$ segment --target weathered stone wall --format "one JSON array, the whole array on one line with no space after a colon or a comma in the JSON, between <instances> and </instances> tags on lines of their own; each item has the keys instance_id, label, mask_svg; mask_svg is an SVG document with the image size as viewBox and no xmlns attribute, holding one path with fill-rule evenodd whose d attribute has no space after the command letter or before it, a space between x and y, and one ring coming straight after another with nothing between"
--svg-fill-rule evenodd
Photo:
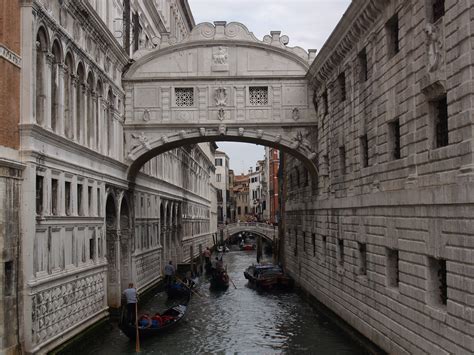
<instances>
[{"instance_id":1,"label":"weathered stone wall","mask_svg":"<svg viewBox=\"0 0 474 355\"><path fill-rule=\"evenodd\" d=\"M444 15L434 21L432 7L435 1L369 1L363 4L354 2L311 67L308 77L315 86L315 103L318 114L318 131L310 138L319 152L319 178L311 179L297 160L287 158L285 174L287 193L284 245L287 269L305 289L379 346L391 353L470 354L474 352L473 246L474 236L473 102L471 45L473 5L469 2L446 0ZM394 49L391 34L394 14L398 14L399 50ZM447 135L440 126L443 97L447 102ZM399 141L396 133L399 123Z\"/></svg>"}]
</instances>

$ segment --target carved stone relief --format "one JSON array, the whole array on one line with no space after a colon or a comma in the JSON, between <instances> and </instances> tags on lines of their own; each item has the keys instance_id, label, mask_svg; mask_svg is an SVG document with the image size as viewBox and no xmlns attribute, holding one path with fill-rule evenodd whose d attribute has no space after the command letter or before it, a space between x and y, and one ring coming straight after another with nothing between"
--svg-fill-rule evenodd
<instances>
[{"instance_id":1,"label":"carved stone relief","mask_svg":"<svg viewBox=\"0 0 474 355\"><path fill-rule=\"evenodd\" d=\"M214 94L215 102L216 106L226 106L227 104L227 92L225 88L221 87L219 87L219 88L215 90L215 96Z\"/></svg>"},{"instance_id":2,"label":"carved stone relief","mask_svg":"<svg viewBox=\"0 0 474 355\"><path fill-rule=\"evenodd\" d=\"M217 117L220 121L223 121L226 117L226 113L224 109L222 108L221 108L218 110Z\"/></svg>"},{"instance_id":3,"label":"carved stone relief","mask_svg":"<svg viewBox=\"0 0 474 355\"><path fill-rule=\"evenodd\" d=\"M442 55L441 51L442 43L440 40L439 29L433 24L427 24L424 31L427 39L427 44L428 66L428 71L432 72L437 70L442 60Z\"/></svg>"},{"instance_id":4,"label":"carved stone relief","mask_svg":"<svg viewBox=\"0 0 474 355\"><path fill-rule=\"evenodd\" d=\"M228 59L228 50L226 47L220 46L218 47L213 49L212 60L212 71L227 71L229 70Z\"/></svg>"},{"instance_id":5,"label":"carved stone relief","mask_svg":"<svg viewBox=\"0 0 474 355\"><path fill-rule=\"evenodd\" d=\"M132 146L131 151L140 146L141 146L148 150L151 150L151 147L149 143L149 139L142 131L142 133L138 135L136 134L132 134L132 137L137 140L139 141L133 145Z\"/></svg>"}]
</instances>

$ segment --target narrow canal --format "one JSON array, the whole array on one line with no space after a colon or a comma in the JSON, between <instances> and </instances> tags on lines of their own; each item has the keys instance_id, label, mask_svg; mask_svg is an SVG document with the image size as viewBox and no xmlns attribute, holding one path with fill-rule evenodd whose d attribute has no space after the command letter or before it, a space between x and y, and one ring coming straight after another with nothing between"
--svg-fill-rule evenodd
<instances>
[{"instance_id":1,"label":"narrow canal","mask_svg":"<svg viewBox=\"0 0 474 355\"><path fill-rule=\"evenodd\" d=\"M237 288L231 287L226 291L210 292L208 280L201 280L200 292L203 298L193 296L186 318L178 327L154 339L147 339L141 343L141 354L223 354L227 353L256 354L366 354L365 350L352 340L329 320L315 311L309 304L296 293L279 293L275 294L261 293L248 287L243 272L247 266L255 262L256 256L255 252L236 252L225 253L224 259L230 276ZM104 326L94 335L69 348L63 350L61 354L130 354L135 352L135 345L113 324ZM150 313L166 309L174 303L167 301L165 293L157 293L145 304L141 306L141 311Z\"/></svg>"}]
</instances>

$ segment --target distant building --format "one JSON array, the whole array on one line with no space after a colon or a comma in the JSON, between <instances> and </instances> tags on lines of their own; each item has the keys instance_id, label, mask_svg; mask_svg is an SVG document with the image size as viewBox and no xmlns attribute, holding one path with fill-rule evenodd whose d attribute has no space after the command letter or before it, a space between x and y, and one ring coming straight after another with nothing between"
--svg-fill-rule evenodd
<instances>
[{"instance_id":1,"label":"distant building","mask_svg":"<svg viewBox=\"0 0 474 355\"><path fill-rule=\"evenodd\" d=\"M229 174L228 179L229 189L228 187L229 192L228 209L227 215L228 217L229 223L233 223L236 222L236 203L234 191L235 177L234 171L231 169L229 169Z\"/></svg>"},{"instance_id":2,"label":"distant building","mask_svg":"<svg viewBox=\"0 0 474 355\"><path fill-rule=\"evenodd\" d=\"M278 223L279 219L279 204L278 200L279 192L279 181L278 177L279 163L279 150L271 147L266 147L265 150L265 170L264 170L266 182L266 194L265 198L266 204L266 208L264 212L264 219L268 220L271 223Z\"/></svg>"},{"instance_id":3,"label":"distant building","mask_svg":"<svg viewBox=\"0 0 474 355\"><path fill-rule=\"evenodd\" d=\"M233 192L236 203L236 219L242 221L246 221L249 216L249 175L242 174L235 176L234 181L234 185Z\"/></svg>"},{"instance_id":4,"label":"distant building","mask_svg":"<svg viewBox=\"0 0 474 355\"><path fill-rule=\"evenodd\" d=\"M229 158L225 152L217 150L215 156L216 178L217 200L217 208L218 224L225 224L228 220L228 214L229 208L228 204L230 199L229 192Z\"/></svg>"}]
</instances>

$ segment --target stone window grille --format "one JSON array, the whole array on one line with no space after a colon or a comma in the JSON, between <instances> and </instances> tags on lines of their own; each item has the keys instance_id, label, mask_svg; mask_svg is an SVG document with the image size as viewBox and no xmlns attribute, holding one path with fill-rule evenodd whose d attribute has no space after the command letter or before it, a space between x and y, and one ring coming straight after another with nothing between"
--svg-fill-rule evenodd
<instances>
[{"instance_id":1,"label":"stone window grille","mask_svg":"<svg viewBox=\"0 0 474 355\"><path fill-rule=\"evenodd\" d=\"M257 87L249 87L249 101L250 105L255 106L263 106L268 105L268 87L259 86Z\"/></svg>"},{"instance_id":2,"label":"stone window grille","mask_svg":"<svg viewBox=\"0 0 474 355\"><path fill-rule=\"evenodd\" d=\"M434 117L435 143L435 148L443 147L448 145L449 143L448 115L447 97L445 95L440 98L436 100L430 102L432 109L431 111Z\"/></svg>"},{"instance_id":3,"label":"stone window grille","mask_svg":"<svg viewBox=\"0 0 474 355\"><path fill-rule=\"evenodd\" d=\"M65 183L65 212L67 216L71 215L71 182L67 181Z\"/></svg>"},{"instance_id":4,"label":"stone window grille","mask_svg":"<svg viewBox=\"0 0 474 355\"><path fill-rule=\"evenodd\" d=\"M386 274L387 286L392 287L399 287L399 254L398 250L386 248L386 256L387 260L386 267Z\"/></svg>"},{"instance_id":5,"label":"stone window grille","mask_svg":"<svg viewBox=\"0 0 474 355\"><path fill-rule=\"evenodd\" d=\"M340 93L340 98L341 102L344 102L346 100L347 96L346 84L346 80L345 73L343 72L341 73L340 73L337 80L338 80L339 87Z\"/></svg>"},{"instance_id":6,"label":"stone window grille","mask_svg":"<svg viewBox=\"0 0 474 355\"><path fill-rule=\"evenodd\" d=\"M399 23L398 14L396 14L388 20L385 26L386 32L387 43L388 53L388 57L391 58L397 54L400 50L399 36Z\"/></svg>"},{"instance_id":7,"label":"stone window grille","mask_svg":"<svg viewBox=\"0 0 474 355\"><path fill-rule=\"evenodd\" d=\"M434 23L444 16L445 12L445 0L431 0L432 2L431 6L432 14L432 23Z\"/></svg>"},{"instance_id":8,"label":"stone window grille","mask_svg":"<svg viewBox=\"0 0 474 355\"><path fill-rule=\"evenodd\" d=\"M365 48L358 54L359 70L359 81L364 82L368 80L368 69L367 52Z\"/></svg>"},{"instance_id":9,"label":"stone window grille","mask_svg":"<svg viewBox=\"0 0 474 355\"><path fill-rule=\"evenodd\" d=\"M337 249L338 252L337 257L338 255L337 259L339 267L344 267L344 240L342 239L337 239L337 244L338 248Z\"/></svg>"},{"instance_id":10,"label":"stone window grille","mask_svg":"<svg viewBox=\"0 0 474 355\"><path fill-rule=\"evenodd\" d=\"M428 303L435 306L441 307L446 306L447 302L447 277L446 260L442 259L436 259L428 256L428 290L427 288L428 296Z\"/></svg>"},{"instance_id":11,"label":"stone window grille","mask_svg":"<svg viewBox=\"0 0 474 355\"><path fill-rule=\"evenodd\" d=\"M358 274L361 275L367 275L367 259L366 244L364 243L358 243L359 259L359 263Z\"/></svg>"},{"instance_id":12,"label":"stone window grille","mask_svg":"<svg viewBox=\"0 0 474 355\"><path fill-rule=\"evenodd\" d=\"M194 105L194 89L192 88L175 88L175 92L176 106L179 107L193 107Z\"/></svg>"},{"instance_id":13,"label":"stone window grille","mask_svg":"<svg viewBox=\"0 0 474 355\"><path fill-rule=\"evenodd\" d=\"M361 164L363 168L370 166L369 165L369 160L368 141L368 137L367 133L360 137L360 146Z\"/></svg>"},{"instance_id":14,"label":"stone window grille","mask_svg":"<svg viewBox=\"0 0 474 355\"><path fill-rule=\"evenodd\" d=\"M398 119L389 123L388 138L389 139L390 155L391 160L401 159L400 133L400 124Z\"/></svg>"},{"instance_id":15,"label":"stone window grille","mask_svg":"<svg viewBox=\"0 0 474 355\"><path fill-rule=\"evenodd\" d=\"M38 215L42 215L43 211L43 203L44 181L44 177L40 175L36 175L36 214Z\"/></svg>"},{"instance_id":16,"label":"stone window grille","mask_svg":"<svg viewBox=\"0 0 474 355\"><path fill-rule=\"evenodd\" d=\"M53 215L57 215L58 213L58 180L56 179L51 179L51 212Z\"/></svg>"}]
</instances>

